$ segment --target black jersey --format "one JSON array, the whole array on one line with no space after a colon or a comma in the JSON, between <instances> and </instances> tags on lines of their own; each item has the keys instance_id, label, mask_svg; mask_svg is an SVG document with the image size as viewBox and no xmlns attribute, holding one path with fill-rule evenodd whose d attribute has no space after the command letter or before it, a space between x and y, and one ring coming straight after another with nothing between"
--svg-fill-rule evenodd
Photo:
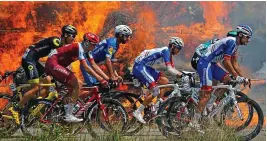
<instances>
[{"instance_id":1,"label":"black jersey","mask_svg":"<svg viewBox=\"0 0 267 141\"><path fill-rule=\"evenodd\" d=\"M31 55L32 59L36 60L40 60L38 59L44 57L48 56L48 55L52 49L55 49L61 46L62 46L62 44L61 39L55 36L51 37L45 38L34 44L29 47L28 51L26 51L27 55L30 55ZM32 52L28 54L27 52ZM26 57L28 58L30 56Z\"/></svg>"}]
</instances>

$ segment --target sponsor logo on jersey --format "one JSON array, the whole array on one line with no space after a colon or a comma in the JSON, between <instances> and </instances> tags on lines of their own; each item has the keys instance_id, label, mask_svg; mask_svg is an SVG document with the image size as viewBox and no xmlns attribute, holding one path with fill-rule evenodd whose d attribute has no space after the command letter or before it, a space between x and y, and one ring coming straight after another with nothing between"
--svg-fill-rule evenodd
<instances>
[{"instance_id":1,"label":"sponsor logo on jersey","mask_svg":"<svg viewBox=\"0 0 267 141\"><path fill-rule=\"evenodd\" d=\"M114 50L111 46L108 50L109 54L112 55L113 54L113 50Z\"/></svg>"}]
</instances>

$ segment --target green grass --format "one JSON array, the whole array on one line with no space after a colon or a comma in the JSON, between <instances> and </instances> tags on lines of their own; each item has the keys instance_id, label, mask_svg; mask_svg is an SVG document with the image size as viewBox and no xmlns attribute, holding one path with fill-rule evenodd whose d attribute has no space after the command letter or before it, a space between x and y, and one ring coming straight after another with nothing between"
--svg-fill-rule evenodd
<instances>
[{"instance_id":1,"label":"green grass","mask_svg":"<svg viewBox=\"0 0 267 141\"><path fill-rule=\"evenodd\" d=\"M57 126L52 134L48 132L43 132L43 134L39 136L35 137L28 137L22 136L19 138L14 139L9 138L9 139L3 139L6 140L12 139L10 140L21 141L86 141L90 140L95 141L154 141L171 140L192 141L239 141L242 139L237 136L233 130L227 127L220 127L215 124L211 124L206 126L205 134L203 135L197 132L198 131L191 130L182 134L180 138L167 138L161 135L161 134L155 126L151 127L146 127L134 136L124 136L120 135L120 133L115 131L111 133L107 133L99 138L98 139L94 139L88 134L80 134L76 136L72 136L64 135L64 130L61 128Z\"/></svg>"}]
</instances>

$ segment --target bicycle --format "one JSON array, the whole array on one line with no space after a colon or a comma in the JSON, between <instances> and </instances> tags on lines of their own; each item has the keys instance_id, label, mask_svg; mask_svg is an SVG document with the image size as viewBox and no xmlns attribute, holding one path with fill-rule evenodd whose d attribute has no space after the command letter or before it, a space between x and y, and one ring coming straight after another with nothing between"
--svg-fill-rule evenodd
<instances>
[{"instance_id":1,"label":"bicycle","mask_svg":"<svg viewBox=\"0 0 267 141\"><path fill-rule=\"evenodd\" d=\"M4 135L11 135L17 131L19 129L20 123L19 121L16 121L9 111L9 108L13 106L13 105L17 103L22 99L23 93L25 93L31 86L30 84L26 84L26 79L23 78L24 70L21 68L20 68L15 71L6 71L2 79L5 80L10 76L12 76L13 82L13 83L1 86L9 86L13 94L12 95L5 93L1 93L0 95L0 99L6 99L6 104L3 109L0 113L0 124L2 125L0 130L3 132L0 132ZM54 84L39 84L39 87L49 87L54 86ZM23 83L22 85L23 81L20 81L20 80L24 80L24 85Z\"/></svg>"},{"instance_id":2,"label":"bicycle","mask_svg":"<svg viewBox=\"0 0 267 141\"><path fill-rule=\"evenodd\" d=\"M262 111L259 105L254 101L250 99L244 94L239 90L239 86L237 81L234 80L230 82L229 81L229 85L224 85L220 84L212 87L214 88L213 94L216 89L223 88L228 89L227 93L221 97L218 97L217 100L218 103L206 117L209 119L213 119L219 123L219 125L226 125L226 118L229 113L234 113L234 108L236 108L238 117L245 122L241 124L234 128L236 132L243 131L250 123L254 112L254 108L258 117L258 122L256 127L250 134L246 135L242 135L243 140L249 140L253 138L258 135L263 125L263 119L264 119ZM194 114L195 104L190 97L191 97L191 94L186 94L182 93L182 96L178 97L173 97L164 102L160 108L159 108L158 112L161 116L156 120L159 125L163 124L168 126L160 126L164 128L159 129L166 137L172 138L181 136L183 130L187 127L191 120ZM248 107L248 116L246 117L243 116L239 107L238 103L245 103Z\"/></svg>"},{"instance_id":3,"label":"bicycle","mask_svg":"<svg viewBox=\"0 0 267 141\"><path fill-rule=\"evenodd\" d=\"M139 132L144 126L145 125L141 123L136 120L132 115L133 111L137 109L139 104L143 103L143 100L146 95L145 91L149 91L147 89L143 87L137 79L133 78L131 82L125 82L122 84L134 84L135 86L136 87L141 89L140 93L138 94L120 91L111 92L111 97L119 101L123 104L126 109L128 114L130 115L129 118L129 123L127 126L126 132L123 134L128 136L133 135ZM153 121L157 116L157 111L156 109L160 106L162 102L159 98L156 102L156 104L152 103L147 106L144 110L144 120L151 125L154 123L150 121ZM171 92L166 92L163 97L171 97L175 95L179 95L180 89L178 85L179 84L167 84L165 85L160 85L157 87L162 88L171 88L175 89Z\"/></svg>"},{"instance_id":4,"label":"bicycle","mask_svg":"<svg viewBox=\"0 0 267 141\"><path fill-rule=\"evenodd\" d=\"M79 99L76 103L75 106L76 109L73 114L78 117L84 118L80 124L72 123L68 123L63 120L63 117L65 112L62 101L64 95L68 93L69 89L60 90L60 88L56 88L56 91L62 92L65 94L59 94L58 97L53 96L53 100L40 99L36 101L33 105L29 105L25 110L24 113L25 120L29 120L27 114L30 110L32 114L34 110L39 112L33 117L31 117L31 121L34 121L35 123L40 122L42 126L38 125L34 128L41 128L41 130L31 130L32 126L25 126L22 124L21 128L24 134L29 136L33 136L39 133L43 134L43 131L48 131L50 135L56 129L54 125L60 125L56 127L62 127L64 131L71 135L75 135L81 132L83 128L87 125L87 129L89 133L90 133L92 137L96 138L99 136L93 131L91 121L94 119L96 119L98 125L103 126L101 127L110 133L114 128L112 127L118 124L111 123L115 118L110 119L113 115L114 111L117 115L120 114L117 121L122 122L122 127L118 130L123 132L125 125L126 127L128 115L123 107L118 101L108 98L101 98L101 92L103 89L98 86L90 87L84 87L81 89L86 89L92 91L92 97L87 97L84 101ZM42 109L38 108L42 104ZM34 133L30 131L38 131Z\"/></svg>"}]
</instances>

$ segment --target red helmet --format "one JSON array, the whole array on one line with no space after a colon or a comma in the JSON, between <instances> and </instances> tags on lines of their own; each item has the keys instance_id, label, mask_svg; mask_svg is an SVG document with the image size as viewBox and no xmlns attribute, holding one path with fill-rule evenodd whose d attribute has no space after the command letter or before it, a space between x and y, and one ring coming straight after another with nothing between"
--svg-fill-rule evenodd
<instances>
[{"instance_id":1,"label":"red helmet","mask_svg":"<svg viewBox=\"0 0 267 141\"><path fill-rule=\"evenodd\" d=\"M99 37L97 35L90 32L86 33L85 33L83 37L83 39L84 37L83 42L88 42L88 41L92 44L98 44L99 42Z\"/></svg>"}]
</instances>

